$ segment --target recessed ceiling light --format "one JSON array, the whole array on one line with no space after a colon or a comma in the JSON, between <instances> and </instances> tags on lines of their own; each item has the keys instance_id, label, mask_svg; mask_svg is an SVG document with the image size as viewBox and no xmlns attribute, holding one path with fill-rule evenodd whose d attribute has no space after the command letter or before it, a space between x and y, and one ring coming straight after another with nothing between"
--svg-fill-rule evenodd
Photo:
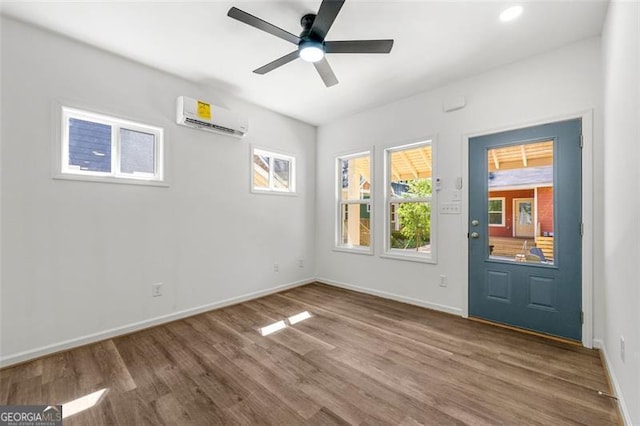
<instances>
[{"instance_id":1,"label":"recessed ceiling light","mask_svg":"<svg viewBox=\"0 0 640 426\"><path fill-rule=\"evenodd\" d=\"M518 5L519 6L513 6L506 9L501 13L499 18L503 22L508 22L513 20L517 18L521 15L523 11L523 7Z\"/></svg>"}]
</instances>

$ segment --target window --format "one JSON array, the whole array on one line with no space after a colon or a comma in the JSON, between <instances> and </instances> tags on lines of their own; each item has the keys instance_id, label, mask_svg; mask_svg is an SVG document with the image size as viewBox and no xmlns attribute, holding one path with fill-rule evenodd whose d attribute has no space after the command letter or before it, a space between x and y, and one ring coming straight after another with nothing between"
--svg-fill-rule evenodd
<instances>
[{"instance_id":1,"label":"window","mask_svg":"<svg viewBox=\"0 0 640 426\"><path fill-rule=\"evenodd\" d=\"M98 180L115 182L150 183L163 182L163 130L160 128L66 107L62 107L62 127L60 172L57 177L63 177L87 180Z\"/></svg>"},{"instance_id":2,"label":"window","mask_svg":"<svg viewBox=\"0 0 640 426\"><path fill-rule=\"evenodd\" d=\"M386 171L385 183L386 229L385 255L391 257L397 257L414 260L435 260L435 253L433 245L433 223L432 208L435 194L432 190L433 158L431 140L413 144L390 148L385 150Z\"/></svg>"},{"instance_id":3,"label":"window","mask_svg":"<svg viewBox=\"0 0 640 426\"><path fill-rule=\"evenodd\" d=\"M336 241L336 248L367 253L371 253L371 196L372 192L371 177L371 156L368 151L355 154L338 157L336 164L337 200L338 219L336 225L337 236Z\"/></svg>"},{"instance_id":4,"label":"window","mask_svg":"<svg viewBox=\"0 0 640 426\"><path fill-rule=\"evenodd\" d=\"M295 193L295 158L291 156L271 152L260 149L254 148L252 155L252 191L257 192L290 193Z\"/></svg>"},{"instance_id":5,"label":"window","mask_svg":"<svg viewBox=\"0 0 640 426\"><path fill-rule=\"evenodd\" d=\"M504 209L505 205L505 197L493 197L489 199L489 203L488 208L489 212L489 226L505 226L505 213Z\"/></svg>"}]
</instances>

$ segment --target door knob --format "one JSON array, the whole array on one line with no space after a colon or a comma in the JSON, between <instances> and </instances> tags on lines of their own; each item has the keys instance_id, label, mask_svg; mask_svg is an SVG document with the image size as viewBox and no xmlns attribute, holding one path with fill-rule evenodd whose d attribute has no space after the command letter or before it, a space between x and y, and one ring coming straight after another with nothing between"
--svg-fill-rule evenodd
<instances>
[{"instance_id":1,"label":"door knob","mask_svg":"<svg viewBox=\"0 0 640 426\"><path fill-rule=\"evenodd\" d=\"M474 227L479 225L479 221L475 219L471 221L471 225L474 226Z\"/></svg>"},{"instance_id":2,"label":"door knob","mask_svg":"<svg viewBox=\"0 0 640 426\"><path fill-rule=\"evenodd\" d=\"M476 239L480 238L479 237L479 233L477 232L473 232L470 234L471 238Z\"/></svg>"}]
</instances>

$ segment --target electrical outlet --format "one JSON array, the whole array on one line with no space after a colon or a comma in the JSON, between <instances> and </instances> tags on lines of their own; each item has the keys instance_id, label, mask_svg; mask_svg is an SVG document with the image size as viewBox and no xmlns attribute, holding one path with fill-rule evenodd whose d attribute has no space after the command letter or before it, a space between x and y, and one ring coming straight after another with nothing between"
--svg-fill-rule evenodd
<instances>
[{"instance_id":1,"label":"electrical outlet","mask_svg":"<svg viewBox=\"0 0 640 426\"><path fill-rule=\"evenodd\" d=\"M304 268L304 261L303 259L299 259L298 262L298 267L300 268Z\"/></svg>"},{"instance_id":2,"label":"electrical outlet","mask_svg":"<svg viewBox=\"0 0 640 426\"><path fill-rule=\"evenodd\" d=\"M152 297L157 297L162 296L162 288L163 284L161 283L155 283L154 285L153 283L151 287L152 291Z\"/></svg>"},{"instance_id":3,"label":"electrical outlet","mask_svg":"<svg viewBox=\"0 0 640 426\"><path fill-rule=\"evenodd\" d=\"M620 336L620 356L623 363L625 362L625 341L623 336Z\"/></svg>"},{"instance_id":4,"label":"electrical outlet","mask_svg":"<svg viewBox=\"0 0 640 426\"><path fill-rule=\"evenodd\" d=\"M439 282L440 287L447 287L447 279L446 275L440 275L440 284Z\"/></svg>"},{"instance_id":5,"label":"electrical outlet","mask_svg":"<svg viewBox=\"0 0 640 426\"><path fill-rule=\"evenodd\" d=\"M279 264L275 263L274 263L273 267L273 271L275 272L279 272Z\"/></svg>"}]
</instances>

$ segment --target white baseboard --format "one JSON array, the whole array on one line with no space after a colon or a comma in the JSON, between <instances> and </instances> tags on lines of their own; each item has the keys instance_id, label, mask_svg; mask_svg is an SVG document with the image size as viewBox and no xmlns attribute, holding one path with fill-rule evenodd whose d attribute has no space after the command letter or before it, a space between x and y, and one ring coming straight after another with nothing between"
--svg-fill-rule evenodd
<instances>
[{"instance_id":1,"label":"white baseboard","mask_svg":"<svg viewBox=\"0 0 640 426\"><path fill-rule=\"evenodd\" d=\"M58 352L93 343L126 334L191 316L265 296L292 288L315 282L315 279L306 279L263 290L258 291L180 311L130 324L83 336L2 357L0 357L0 368L6 367Z\"/></svg>"},{"instance_id":2,"label":"white baseboard","mask_svg":"<svg viewBox=\"0 0 640 426\"><path fill-rule=\"evenodd\" d=\"M357 286L336 281L324 278L317 278L316 281L322 283L358 292L372 295L405 303L421 307L452 314L459 316L462 316L463 312L462 309L445 305L437 304L396 294L378 290Z\"/></svg>"},{"instance_id":3,"label":"white baseboard","mask_svg":"<svg viewBox=\"0 0 640 426\"><path fill-rule=\"evenodd\" d=\"M593 339L593 346L602 352L606 370L613 388L614 394L617 398L619 407L622 414L623 420L626 426L632 426L633 424L618 381L609 358L604 342L599 339Z\"/></svg>"}]
</instances>

